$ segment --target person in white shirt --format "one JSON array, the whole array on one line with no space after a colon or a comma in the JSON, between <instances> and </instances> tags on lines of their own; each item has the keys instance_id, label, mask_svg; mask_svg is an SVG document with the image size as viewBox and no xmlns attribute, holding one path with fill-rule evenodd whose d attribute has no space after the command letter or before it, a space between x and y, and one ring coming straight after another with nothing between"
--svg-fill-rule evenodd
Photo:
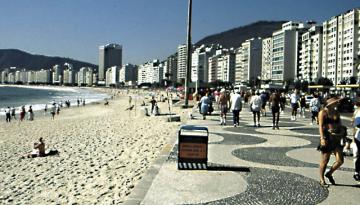
<instances>
[{"instance_id":1,"label":"person in white shirt","mask_svg":"<svg viewBox=\"0 0 360 205\"><path fill-rule=\"evenodd\" d=\"M255 96L255 91L252 91L252 96L250 102L250 108L253 113L254 125L255 128L257 124L257 126L260 127L260 114L262 102L259 91L258 91ZM256 115L257 117L257 123L256 122Z\"/></svg>"},{"instance_id":2,"label":"person in white shirt","mask_svg":"<svg viewBox=\"0 0 360 205\"><path fill-rule=\"evenodd\" d=\"M6 122L10 122L11 120L11 110L9 106L6 110L5 108L6 118Z\"/></svg>"},{"instance_id":3,"label":"person in white shirt","mask_svg":"<svg viewBox=\"0 0 360 205\"><path fill-rule=\"evenodd\" d=\"M239 90L234 94L232 95L230 100L231 104L231 109L233 113L233 119L234 127L239 126L239 116L240 112L242 109L242 99L240 95L240 91Z\"/></svg>"},{"instance_id":4,"label":"person in white shirt","mask_svg":"<svg viewBox=\"0 0 360 205\"><path fill-rule=\"evenodd\" d=\"M292 109L291 121L292 120L296 120L297 110L299 107L299 101L300 97L298 93L298 90L296 89L295 88L294 93L292 93L290 97L290 101Z\"/></svg>"}]
</instances>

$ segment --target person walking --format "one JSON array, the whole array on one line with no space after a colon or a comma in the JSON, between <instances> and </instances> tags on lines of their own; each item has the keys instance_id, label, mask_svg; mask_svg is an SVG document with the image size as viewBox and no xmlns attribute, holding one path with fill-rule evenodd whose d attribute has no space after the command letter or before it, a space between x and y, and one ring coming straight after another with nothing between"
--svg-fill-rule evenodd
<instances>
[{"instance_id":1,"label":"person walking","mask_svg":"<svg viewBox=\"0 0 360 205\"><path fill-rule=\"evenodd\" d=\"M220 112L220 125L226 125L226 117L228 110L228 104L230 100L228 95L227 94L225 89L222 89L220 92L219 102Z\"/></svg>"},{"instance_id":2,"label":"person walking","mask_svg":"<svg viewBox=\"0 0 360 205\"><path fill-rule=\"evenodd\" d=\"M7 122L11 122L11 111L10 107L9 107L5 109L6 121Z\"/></svg>"},{"instance_id":3,"label":"person walking","mask_svg":"<svg viewBox=\"0 0 360 205\"><path fill-rule=\"evenodd\" d=\"M210 106L211 102L211 101L210 97L209 99L210 93L205 93L207 94L203 96L200 100L201 108L200 107L201 113L203 116L203 120L207 119L206 118L206 116L209 111Z\"/></svg>"},{"instance_id":4,"label":"person walking","mask_svg":"<svg viewBox=\"0 0 360 205\"><path fill-rule=\"evenodd\" d=\"M239 125L239 115L242 109L242 100L239 89L231 97L231 101L230 99L231 104L231 108L233 115L233 121L234 127L240 126Z\"/></svg>"},{"instance_id":5,"label":"person walking","mask_svg":"<svg viewBox=\"0 0 360 205\"><path fill-rule=\"evenodd\" d=\"M305 117L306 102L306 100L305 95L302 95L300 98L300 117L301 115L304 119Z\"/></svg>"},{"instance_id":6,"label":"person walking","mask_svg":"<svg viewBox=\"0 0 360 205\"><path fill-rule=\"evenodd\" d=\"M255 128L256 126L260 127L260 114L262 102L259 91L258 93L257 91L255 96L255 91L252 91L252 96L250 102L250 108L253 114L254 126ZM257 122L256 120L257 118Z\"/></svg>"},{"instance_id":7,"label":"person walking","mask_svg":"<svg viewBox=\"0 0 360 205\"><path fill-rule=\"evenodd\" d=\"M359 154L360 144L360 101L357 101L356 104L357 108L354 112L353 117L353 122L355 133L353 140L353 143L355 143L357 150L358 153L354 153L355 161L354 159L355 171L353 177L356 181L360 181L360 158Z\"/></svg>"},{"instance_id":8,"label":"person walking","mask_svg":"<svg viewBox=\"0 0 360 205\"><path fill-rule=\"evenodd\" d=\"M318 123L318 114L320 110L320 102L317 94L315 93L313 93L313 98L311 99L309 104L310 110L312 114L311 118L311 122L310 125L313 125L314 121L317 123Z\"/></svg>"},{"instance_id":9,"label":"person walking","mask_svg":"<svg viewBox=\"0 0 360 205\"><path fill-rule=\"evenodd\" d=\"M320 176L320 184L323 186L327 186L325 181L324 176L329 180L331 184L335 185L335 181L333 177L333 174L344 162L342 150L341 140L346 134L346 127L342 126L340 117L340 113L338 112L337 107L339 103L339 98L333 97L326 101L326 105L324 109L320 111L319 116L319 126L320 140L320 144L318 148L321 152L321 159L319 168ZM325 173L326 168L332 153L334 153L336 160L328 172Z\"/></svg>"},{"instance_id":10,"label":"person walking","mask_svg":"<svg viewBox=\"0 0 360 205\"><path fill-rule=\"evenodd\" d=\"M280 107L280 96L278 90L275 90L273 94L272 92L271 98L270 96L271 107L273 122L272 127L273 131L276 127L276 129L279 129L279 125Z\"/></svg>"},{"instance_id":11,"label":"person walking","mask_svg":"<svg viewBox=\"0 0 360 205\"><path fill-rule=\"evenodd\" d=\"M56 113L56 103L54 102L51 107L50 113L51 113L52 117L53 121Z\"/></svg>"},{"instance_id":12,"label":"person walking","mask_svg":"<svg viewBox=\"0 0 360 205\"><path fill-rule=\"evenodd\" d=\"M25 107L26 106L22 106L21 108L20 115L20 121L23 121L25 117L26 112Z\"/></svg>"},{"instance_id":13,"label":"person walking","mask_svg":"<svg viewBox=\"0 0 360 205\"><path fill-rule=\"evenodd\" d=\"M15 107L12 107L11 110L11 118L14 118L12 119L17 120L16 117L16 111Z\"/></svg>"},{"instance_id":14,"label":"person walking","mask_svg":"<svg viewBox=\"0 0 360 205\"><path fill-rule=\"evenodd\" d=\"M33 121L34 119L34 113L32 107L33 106L29 106L29 110L28 111L29 115L28 119L29 121Z\"/></svg>"},{"instance_id":15,"label":"person walking","mask_svg":"<svg viewBox=\"0 0 360 205\"><path fill-rule=\"evenodd\" d=\"M280 98L280 102L281 114L284 114L286 101L286 97L284 92L282 92Z\"/></svg>"},{"instance_id":16,"label":"person walking","mask_svg":"<svg viewBox=\"0 0 360 205\"><path fill-rule=\"evenodd\" d=\"M261 114L262 116L266 116L266 104L268 99L267 97L267 93L266 95L265 91L263 91L260 96L262 102L261 107Z\"/></svg>"},{"instance_id":17,"label":"person walking","mask_svg":"<svg viewBox=\"0 0 360 205\"><path fill-rule=\"evenodd\" d=\"M298 91L296 88L292 94L291 93L290 99L291 107L292 109L291 120L295 121L296 120L297 110L299 107L299 96Z\"/></svg>"}]
</instances>

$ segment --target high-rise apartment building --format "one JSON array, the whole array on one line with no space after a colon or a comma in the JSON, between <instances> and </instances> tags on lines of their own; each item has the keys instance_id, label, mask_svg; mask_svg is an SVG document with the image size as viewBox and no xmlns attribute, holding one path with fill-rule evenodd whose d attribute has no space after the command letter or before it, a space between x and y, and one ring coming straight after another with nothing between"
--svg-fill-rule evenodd
<instances>
[{"instance_id":1,"label":"high-rise apartment building","mask_svg":"<svg viewBox=\"0 0 360 205\"><path fill-rule=\"evenodd\" d=\"M121 67L122 65L122 46L117 44L107 44L107 45L99 47L99 63L98 80L102 82L105 81L105 73L107 69L113 66L117 66Z\"/></svg>"},{"instance_id":2,"label":"high-rise apartment building","mask_svg":"<svg viewBox=\"0 0 360 205\"><path fill-rule=\"evenodd\" d=\"M346 80L352 77L358 77L359 72L356 67L356 63L358 62L360 53L360 37L359 39L360 33L359 23L360 21L360 9L356 8L339 15L331 18L327 21L323 22L323 34L322 57L322 76L326 77L333 81L334 84L339 84L342 80Z\"/></svg>"},{"instance_id":3,"label":"high-rise apartment building","mask_svg":"<svg viewBox=\"0 0 360 205\"><path fill-rule=\"evenodd\" d=\"M51 84L52 82L52 71L50 70L41 69L40 71L36 71L35 75L36 83L43 84Z\"/></svg>"},{"instance_id":4,"label":"high-rise apartment building","mask_svg":"<svg viewBox=\"0 0 360 205\"><path fill-rule=\"evenodd\" d=\"M89 67L81 67L79 71L76 76L77 76L77 82L78 86L92 86L93 84L93 69Z\"/></svg>"},{"instance_id":5,"label":"high-rise apartment building","mask_svg":"<svg viewBox=\"0 0 360 205\"><path fill-rule=\"evenodd\" d=\"M28 71L27 74L27 83L32 84L34 84L36 81L36 72L34 71Z\"/></svg>"},{"instance_id":6,"label":"high-rise apartment building","mask_svg":"<svg viewBox=\"0 0 360 205\"><path fill-rule=\"evenodd\" d=\"M237 79L238 80L234 82L238 84L248 82L255 79L260 78L261 74L262 40L259 38L254 38L246 40L244 43L242 43L241 47L237 49L235 57L238 58L234 61L239 64L235 65L235 66L237 70L235 79Z\"/></svg>"},{"instance_id":7,"label":"high-rise apartment building","mask_svg":"<svg viewBox=\"0 0 360 205\"><path fill-rule=\"evenodd\" d=\"M173 82L177 81L178 63L178 55L176 54L169 56L166 61L166 70L163 72L169 74L167 79Z\"/></svg>"},{"instance_id":8,"label":"high-rise apartment building","mask_svg":"<svg viewBox=\"0 0 360 205\"><path fill-rule=\"evenodd\" d=\"M73 85L75 82L75 73L73 69L73 65L68 63L66 63L64 64L63 79L63 83L66 85Z\"/></svg>"},{"instance_id":9,"label":"high-rise apartment building","mask_svg":"<svg viewBox=\"0 0 360 205\"><path fill-rule=\"evenodd\" d=\"M106 72L106 84L107 88L109 86L116 86L119 82L119 73L120 67L116 66L111 66L113 67L108 68Z\"/></svg>"},{"instance_id":10,"label":"high-rise apartment building","mask_svg":"<svg viewBox=\"0 0 360 205\"><path fill-rule=\"evenodd\" d=\"M226 82L235 83L235 51L231 49L229 50L224 50L222 54L217 58L217 75L216 79L221 81Z\"/></svg>"},{"instance_id":11,"label":"high-rise apartment building","mask_svg":"<svg viewBox=\"0 0 360 205\"><path fill-rule=\"evenodd\" d=\"M272 37L270 37L262 40L262 56L261 75L261 79L264 80L270 80L271 78L271 72L272 54L273 47Z\"/></svg>"},{"instance_id":12,"label":"high-rise apartment building","mask_svg":"<svg viewBox=\"0 0 360 205\"><path fill-rule=\"evenodd\" d=\"M322 26L312 26L309 30L302 35L300 55L300 61L299 74L303 80L310 82L316 82L321 77L322 61Z\"/></svg>"},{"instance_id":13,"label":"high-rise apartment building","mask_svg":"<svg viewBox=\"0 0 360 205\"><path fill-rule=\"evenodd\" d=\"M163 64L161 64L159 60L156 59L151 62L146 62L146 63L139 66L138 71L138 85L142 84L143 83L160 83L163 79Z\"/></svg>"},{"instance_id":14,"label":"high-rise apartment building","mask_svg":"<svg viewBox=\"0 0 360 205\"><path fill-rule=\"evenodd\" d=\"M191 80L194 82L204 82L206 83L210 81L208 79L209 75L209 58L215 54L219 46L218 45L214 46L214 45L209 46L201 45L201 46L197 48L193 51L192 55Z\"/></svg>"},{"instance_id":15,"label":"high-rise apartment building","mask_svg":"<svg viewBox=\"0 0 360 205\"><path fill-rule=\"evenodd\" d=\"M184 82L186 78L186 74L187 60L187 45L183 44L178 46L178 50L177 67L177 81L180 82Z\"/></svg>"},{"instance_id":16,"label":"high-rise apartment building","mask_svg":"<svg viewBox=\"0 0 360 205\"><path fill-rule=\"evenodd\" d=\"M306 31L305 25L302 23L298 23L290 21L282 25L282 29L274 32L272 36L273 45L272 56L271 75L271 79L275 82L282 83L287 80L291 81L298 78L299 57L301 37L302 33Z\"/></svg>"},{"instance_id":17,"label":"high-rise apartment building","mask_svg":"<svg viewBox=\"0 0 360 205\"><path fill-rule=\"evenodd\" d=\"M54 65L52 71L52 83L55 84L62 84L63 74L63 67L59 65Z\"/></svg>"},{"instance_id":18,"label":"high-rise apartment building","mask_svg":"<svg viewBox=\"0 0 360 205\"><path fill-rule=\"evenodd\" d=\"M136 65L130 64L125 64L127 65L123 65L119 72L119 81L125 83L129 83L130 81L132 85L133 84L137 81L138 75L138 67Z\"/></svg>"}]
</instances>

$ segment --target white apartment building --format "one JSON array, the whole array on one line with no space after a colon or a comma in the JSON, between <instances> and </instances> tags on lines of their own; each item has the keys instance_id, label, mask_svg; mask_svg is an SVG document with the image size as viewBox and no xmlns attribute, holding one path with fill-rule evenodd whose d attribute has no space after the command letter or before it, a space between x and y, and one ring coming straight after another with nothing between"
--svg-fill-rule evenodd
<instances>
[{"instance_id":1,"label":"white apartment building","mask_svg":"<svg viewBox=\"0 0 360 205\"><path fill-rule=\"evenodd\" d=\"M299 51L299 39L304 31L305 33L305 27L303 23L298 23L290 21L283 24L282 29L274 32L272 36L273 46L272 54L271 75L271 80L276 82L281 83L287 80L292 81L298 77Z\"/></svg>"},{"instance_id":2,"label":"white apartment building","mask_svg":"<svg viewBox=\"0 0 360 205\"><path fill-rule=\"evenodd\" d=\"M77 80L78 86L92 86L93 84L93 69L89 67L82 67L77 74Z\"/></svg>"},{"instance_id":3,"label":"white apartment building","mask_svg":"<svg viewBox=\"0 0 360 205\"><path fill-rule=\"evenodd\" d=\"M219 46L215 46L213 45L209 46L201 45L200 47L196 48L192 54L191 80L194 82L209 82L208 78L209 76L209 58L215 54L216 50Z\"/></svg>"},{"instance_id":4,"label":"white apartment building","mask_svg":"<svg viewBox=\"0 0 360 205\"><path fill-rule=\"evenodd\" d=\"M9 71L10 70L6 69L2 71L1 74L1 83L8 83L8 77Z\"/></svg>"},{"instance_id":5,"label":"white apartment building","mask_svg":"<svg viewBox=\"0 0 360 205\"><path fill-rule=\"evenodd\" d=\"M138 71L138 85L142 84L143 83L158 83L162 82L163 78L163 74L164 68L163 64L161 64L159 60L156 59L151 62L146 62L146 63L139 66Z\"/></svg>"},{"instance_id":6,"label":"white apartment building","mask_svg":"<svg viewBox=\"0 0 360 205\"><path fill-rule=\"evenodd\" d=\"M261 74L262 42L261 38L254 38L246 40L237 50L236 53L235 58L238 58L234 61L239 64L235 65L235 67L237 70L235 79L237 79L238 80L234 82L238 84L242 83L249 82L255 79L260 78Z\"/></svg>"},{"instance_id":7,"label":"white apartment building","mask_svg":"<svg viewBox=\"0 0 360 205\"><path fill-rule=\"evenodd\" d=\"M210 57L208 61L209 69L208 83L209 82L215 82L217 79L218 62L219 55L215 55L211 57Z\"/></svg>"},{"instance_id":8,"label":"white apartment building","mask_svg":"<svg viewBox=\"0 0 360 205\"><path fill-rule=\"evenodd\" d=\"M106 78L105 83L107 87L112 86L114 86L118 84L119 82L119 73L120 67L118 66L113 66L109 68L108 68L106 72Z\"/></svg>"},{"instance_id":9,"label":"white apartment building","mask_svg":"<svg viewBox=\"0 0 360 205\"><path fill-rule=\"evenodd\" d=\"M119 71L119 82L127 83L130 82L135 83L136 80L137 82L138 69L136 65L130 64L126 64L122 66L122 67Z\"/></svg>"},{"instance_id":10,"label":"white apartment building","mask_svg":"<svg viewBox=\"0 0 360 205\"><path fill-rule=\"evenodd\" d=\"M23 70L17 70L15 73L15 83L27 83L27 74L26 69L21 69Z\"/></svg>"},{"instance_id":11,"label":"white apartment building","mask_svg":"<svg viewBox=\"0 0 360 205\"><path fill-rule=\"evenodd\" d=\"M187 45L183 44L178 46L178 50L177 65L177 81L180 82L184 81L186 79L186 75L187 59Z\"/></svg>"},{"instance_id":12,"label":"white apartment building","mask_svg":"<svg viewBox=\"0 0 360 205\"><path fill-rule=\"evenodd\" d=\"M217 75L216 79L221 81L226 82L235 83L235 54L234 50L225 50L222 55L221 54L217 60Z\"/></svg>"},{"instance_id":13,"label":"white apartment building","mask_svg":"<svg viewBox=\"0 0 360 205\"><path fill-rule=\"evenodd\" d=\"M308 31L303 34L302 33L301 42L300 59L299 74L303 80L310 82L316 82L321 77L322 63L322 26L312 26Z\"/></svg>"},{"instance_id":14,"label":"white apartment building","mask_svg":"<svg viewBox=\"0 0 360 205\"><path fill-rule=\"evenodd\" d=\"M50 84L52 82L51 79L51 74L52 76L51 70L47 70L41 69L40 71L36 71L35 75L35 79L36 83L45 84Z\"/></svg>"},{"instance_id":15,"label":"white apartment building","mask_svg":"<svg viewBox=\"0 0 360 205\"><path fill-rule=\"evenodd\" d=\"M346 80L352 77L358 77L359 72L356 67L356 63L358 60L360 53L360 46L359 42L360 30L359 26L360 16L360 9L358 8L349 11L345 13L331 18L327 21L323 22L323 45L322 56L322 75L332 80L334 84L339 84L342 80Z\"/></svg>"},{"instance_id":16,"label":"white apartment building","mask_svg":"<svg viewBox=\"0 0 360 205\"><path fill-rule=\"evenodd\" d=\"M262 57L261 64L262 62L261 69L261 79L264 80L270 80L271 78L271 71L272 57L272 53L273 47L272 37L270 37L262 40Z\"/></svg>"},{"instance_id":17,"label":"white apartment building","mask_svg":"<svg viewBox=\"0 0 360 205\"><path fill-rule=\"evenodd\" d=\"M62 84L63 72L63 68L59 65L54 65L53 68L52 78L53 82L51 83L56 84Z\"/></svg>"},{"instance_id":18,"label":"white apartment building","mask_svg":"<svg viewBox=\"0 0 360 205\"><path fill-rule=\"evenodd\" d=\"M28 71L27 74L27 81L26 82L30 84L32 84L36 82L36 72L34 71Z\"/></svg>"},{"instance_id":19,"label":"white apartment building","mask_svg":"<svg viewBox=\"0 0 360 205\"><path fill-rule=\"evenodd\" d=\"M63 72L63 83L66 85L73 85L75 82L75 74L74 70L70 69L65 69Z\"/></svg>"}]
</instances>

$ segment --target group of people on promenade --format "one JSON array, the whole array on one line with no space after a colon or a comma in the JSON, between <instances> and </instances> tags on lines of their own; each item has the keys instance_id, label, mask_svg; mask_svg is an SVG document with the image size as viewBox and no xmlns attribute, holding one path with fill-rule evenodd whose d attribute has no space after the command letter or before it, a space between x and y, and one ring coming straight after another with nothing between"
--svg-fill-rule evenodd
<instances>
[{"instance_id":1,"label":"group of people on promenade","mask_svg":"<svg viewBox=\"0 0 360 205\"><path fill-rule=\"evenodd\" d=\"M360 148L360 99L356 102L357 108L354 112L353 117L353 123L354 135L352 139L347 137L347 128L341 122L339 109L338 108L341 98L335 95L321 96L315 92L308 104L309 110L311 113L311 125L318 124L320 137L318 149L321 154L321 160L319 165L320 179L320 184L325 187L329 186L325 181L325 176L333 186L336 182L332 174L344 163L344 146L350 144L345 141L352 141L355 160L355 172L353 177L356 181L360 181L360 162L357 148ZM226 115L230 108L233 114L233 123L234 127L239 126L239 115L243 106L243 102L249 105L249 108L253 115L254 127L260 127L260 115L266 116L266 105L268 101L272 116L272 129L279 129L279 120L280 112L284 112L285 109L286 97L285 93L281 93L275 89L268 97L266 94L253 90L250 96L237 90L230 92L223 89L214 92L207 92L200 100L198 104L204 120L210 111L214 101L218 106L220 114L220 125L226 125ZM305 114L306 102L305 97L300 95L298 90L294 90L292 94L288 96L291 109L291 121L295 121L298 114L298 109L300 109L300 115L305 118ZM336 159L334 163L328 171L326 170L331 154L334 154Z\"/></svg>"}]
</instances>

